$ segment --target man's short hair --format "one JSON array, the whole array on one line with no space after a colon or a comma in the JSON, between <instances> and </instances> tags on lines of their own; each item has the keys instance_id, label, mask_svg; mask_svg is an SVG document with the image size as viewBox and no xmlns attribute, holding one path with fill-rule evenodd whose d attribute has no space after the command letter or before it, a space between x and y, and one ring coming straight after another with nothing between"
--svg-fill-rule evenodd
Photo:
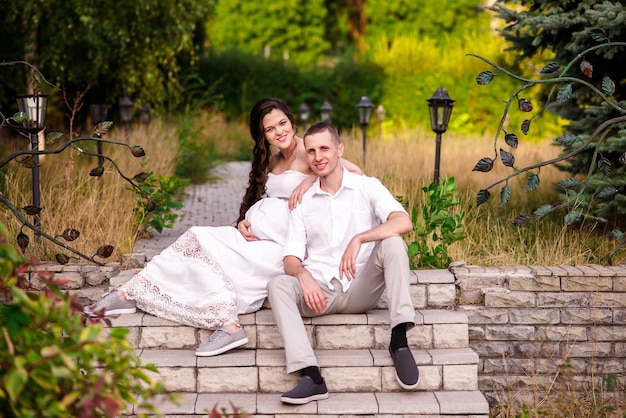
<instances>
[{"instance_id":1,"label":"man's short hair","mask_svg":"<svg viewBox=\"0 0 626 418\"><path fill-rule=\"evenodd\" d=\"M319 122L310 126L305 132L303 136L304 140L309 135L316 134L324 132L329 132L333 141L338 146L341 142L337 129L331 124L327 122Z\"/></svg>"}]
</instances>

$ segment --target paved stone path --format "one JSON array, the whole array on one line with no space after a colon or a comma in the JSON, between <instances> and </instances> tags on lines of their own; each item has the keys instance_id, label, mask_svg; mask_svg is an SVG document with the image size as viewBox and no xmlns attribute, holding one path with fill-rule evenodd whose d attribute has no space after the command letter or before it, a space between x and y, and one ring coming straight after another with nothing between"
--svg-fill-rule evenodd
<instances>
[{"instance_id":1,"label":"paved stone path","mask_svg":"<svg viewBox=\"0 0 626 418\"><path fill-rule=\"evenodd\" d=\"M196 225L209 226L218 226L233 225L238 215L239 206L248 182L249 162L228 162L220 165L214 169L212 173L218 179L203 184L191 185L185 190L186 196L183 202L183 207L173 228L166 228L160 233L155 232L154 237L147 239L140 239L132 250L137 253L144 253L148 260L171 244L189 228Z\"/></svg>"}]
</instances>

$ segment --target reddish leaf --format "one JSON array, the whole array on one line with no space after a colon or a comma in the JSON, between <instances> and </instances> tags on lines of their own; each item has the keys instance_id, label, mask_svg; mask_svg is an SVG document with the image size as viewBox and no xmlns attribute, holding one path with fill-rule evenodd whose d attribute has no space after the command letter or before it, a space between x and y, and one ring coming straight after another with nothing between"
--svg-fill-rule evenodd
<instances>
[{"instance_id":1,"label":"reddish leaf","mask_svg":"<svg viewBox=\"0 0 626 418\"><path fill-rule=\"evenodd\" d=\"M217 402L211 410L209 416L209 418L220 418L221 416L217 408L217 404L218 406Z\"/></svg>"},{"instance_id":2,"label":"reddish leaf","mask_svg":"<svg viewBox=\"0 0 626 418\"><path fill-rule=\"evenodd\" d=\"M97 256L103 258L107 258L111 256L114 250L114 246L110 245L103 245L98 248L98 249L95 255L93 256Z\"/></svg>"},{"instance_id":3,"label":"reddish leaf","mask_svg":"<svg viewBox=\"0 0 626 418\"><path fill-rule=\"evenodd\" d=\"M519 140L518 139L517 135L513 133L506 133L504 139L506 144L513 148L517 148Z\"/></svg>"},{"instance_id":4,"label":"reddish leaf","mask_svg":"<svg viewBox=\"0 0 626 418\"><path fill-rule=\"evenodd\" d=\"M514 155L513 154L502 149L500 149L500 156L503 164L508 167L514 167L515 159Z\"/></svg>"},{"instance_id":5,"label":"reddish leaf","mask_svg":"<svg viewBox=\"0 0 626 418\"><path fill-rule=\"evenodd\" d=\"M27 205L22 208L25 212L28 216L29 215L33 216L38 214L41 212L42 208L35 205Z\"/></svg>"},{"instance_id":6,"label":"reddish leaf","mask_svg":"<svg viewBox=\"0 0 626 418\"><path fill-rule=\"evenodd\" d=\"M493 166L493 161L494 160L489 157L485 157L480 160L477 163L472 170L473 171L488 172L492 170Z\"/></svg>"},{"instance_id":7,"label":"reddish leaf","mask_svg":"<svg viewBox=\"0 0 626 418\"><path fill-rule=\"evenodd\" d=\"M152 173L150 172L140 172L133 177L133 180L139 183L141 183L145 181L149 178Z\"/></svg>"},{"instance_id":8,"label":"reddish leaf","mask_svg":"<svg viewBox=\"0 0 626 418\"><path fill-rule=\"evenodd\" d=\"M77 239L80 235L80 233L78 230L71 228L66 228L60 236L63 238L67 241L73 241Z\"/></svg>"},{"instance_id":9,"label":"reddish leaf","mask_svg":"<svg viewBox=\"0 0 626 418\"><path fill-rule=\"evenodd\" d=\"M524 227L528 225L532 218L529 215L525 214L521 214L516 217L513 221L513 225L517 226L518 227Z\"/></svg>"},{"instance_id":10,"label":"reddish leaf","mask_svg":"<svg viewBox=\"0 0 626 418\"><path fill-rule=\"evenodd\" d=\"M521 111L526 112L531 112L533 108L532 103L528 100L524 98L520 98L519 100L518 98L518 107Z\"/></svg>"},{"instance_id":11,"label":"reddish leaf","mask_svg":"<svg viewBox=\"0 0 626 418\"><path fill-rule=\"evenodd\" d=\"M32 156L26 156L20 160L16 159L16 160L20 165L26 168L31 169L37 167L37 164Z\"/></svg>"},{"instance_id":12,"label":"reddish leaf","mask_svg":"<svg viewBox=\"0 0 626 418\"><path fill-rule=\"evenodd\" d=\"M59 132L51 132L46 135L45 142L48 145L54 145L63 135L63 133Z\"/></svg>"},{"instance_id":13,"label":"reddish leaf","mask_svg":"<svg viewBox=\"0 0 626 418\"><path fill-rule=\"evenodd\" d=\"M67 255L60 253L56 254L55 253L55 258L58 263L62 265L64 265L68 263L69 262L69 258Z\"/></svg>"},{"instance_id":14,"label":"reddish leaf","mask_svg":"<svg viewBox=\"0 0 626 418\"><path fill-rule=\"evenodd\" d=\"M22 252L26 252L25 251L28 246L30 240L28 236L22 232L19 232L16 238L18 245L22 251Z\"/></svg>"},{"instance_id":15,"label":"reddish leaf","mask_svg":"<svg viewBox=\"0 0 626 418\"><path fill-rule=\"evenodd\" d=\"M593 66L585 59L584 58L580 64L580 68L583 73L584 74L588 77L591 78L593 75Z\"/></svg>"},{"instance_id":16,"label":"reddish leaf","mask_svg":"<svg viewBox=\"0 0 626 418\"><path fill-rule=\"evenodd\" d=\"M134 157L141 157L145 156L145 152L143 148L142 147L138 145L135 145L131 147L131 152Z\"/></svg>"},{"instance_id":17,"label":"reddish leaf","mask_svg":"<svg viewBox=\"0 0 626 418\"><path fill-rule=\"evenodd\" d=\"M103 175L104 171L104 167L103 166L99 166L92 169L89 174L90 176L99 177Z\"/></svg>"},{"instance_id":18,"label":"reddish leaf","mask_svg":"<svg viewBox=\"0 0 626 418\"><path fill-rule=\"evenodd\" d=\"M523 132L526 136L527 135L530 127L530 120L524 120L522 123L521 128L522 134Z\"/></svg>"},{"instance_id":19,"label":"reddish leaf","mask_svg":"<svg viewBox=\"0 0 626 418\"><path fill-rule=\"evenodd\" d=\"M104 121L99 123L94 127L93 136L99 137L108 133L114 122L110 121Z\"/></svg>"}]
</instances>

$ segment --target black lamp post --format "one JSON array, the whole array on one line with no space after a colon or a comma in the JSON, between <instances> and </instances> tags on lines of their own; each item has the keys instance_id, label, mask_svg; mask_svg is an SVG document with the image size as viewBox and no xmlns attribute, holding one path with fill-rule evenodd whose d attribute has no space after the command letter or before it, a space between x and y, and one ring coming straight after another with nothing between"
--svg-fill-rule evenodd
<instances>
[{"instance_id":1,"label":"black lamp post","mask_svg":"<svg viewBox=\"0 0 626 418\"><path fill-rule=\"evenodd\" d=\"M363 164L365 167L366 155L366 133L367 129L372 113L373 105L367 96L362 96L361 100L356 106L358 109L359 117L359 121L362 128L362 144L363 160Z\"/></svg>"},{"instance_id":2,"label":"black lamp post","mask_svg":"<svg viewBox=\"0 0 626 418\"><path fill-rule=\"evenodd\" d=\"M90 104L90 114L94 128L98 124L106 120L108 112L110 106L107 104ZM102 166L104 162L102 143L101 141L97 141L98 163L99 166ZM98 138L102 138L100 134L96 134Z\"/></svg>"},{"instance_id":3,"label":"black lamp post","mask_svg":"<svg viewBox=\"0 0 626 418\"><path fill-rule=\"evenodd\" d=\"M123 123L124 122L125 126L126 142L128 143L130 123L132 119L132 113L134 104L131 99L127 95L119 101L120 112L120 116Z\"/></svg>"},{"instance_id":4,"label":"black lamp post","mask_svg":"<svg viewBox=\"0 0 626 418\"><path fill-rule=\"evenodd\" d=\"M24 131L29 134L30 148L33 152L32 157L34 161L32 169L32 203L36 208L41 208L40 179L39 154L38 155L39 145L39 133L44 129L48 98L48 95L36 94L38 95L21 95L17 96L17 102L19 111L25 113L27 117L23 124ZM34 224L36 228L41 228L40 214L34 215ZM35 235L39 238L39 233Z\"/></svg>"},{"instance_id":5,"label":"black lamp post","mask_svg":"<svg viewBox=\"0 0 626 418\"><path fill-rule=\"evenodd\" d=\"M310 112L310 108L307 104L303 102L299 107L300 116L300 120L302 124L303 132L306 131L307 123L309 116Z\"/></svg>"},{"instance_id":6,"label":"black lamp post","mask_svg":"<svg viewBox=\"0 0 626 418\"><path fill-rule=\"evenodd\" d=\"M439 184L440 160L441 136L447 129L453 106L454 100L450 98L447 92L444 88L438 88L430 99L427 100L430 112L431 129L436 133L436 148L435 159L434 182Z\"/></svg>"},{"instance_id":7,"label":"black lamp post","mask_svg":"<svg viewBox=\"0 0 626 418\"><path fill-rule=\"evenodd\" d=\"M382 104L380 104L376 109L377 118L379 130L379 139L383 138L382 137L382 124L385 117L385 110Z\"/></svg>"},{"instance_id":8,"label":"black lamp post","mask_svg":"<svg viewBox=\"0 0 626 418\"><path fill-rule=\"evenodd\" d=\"M141 118L142 122L146 125L149 125L152 119L151 110L150 106L146 105L145 104L142 108Z\"/></svg>"},{"instance_id":9,"label":"black lamp post","mask_svg":"<svg viewBox=\"0 0 626 418\"><path fill-rule=\"evenodd\" d=\"M325 100L320 108L321 117L321 121L329 123L331 122L331 116L333 109L333 108L330 103L326 100Z\"/></svg>"}]
</instances>

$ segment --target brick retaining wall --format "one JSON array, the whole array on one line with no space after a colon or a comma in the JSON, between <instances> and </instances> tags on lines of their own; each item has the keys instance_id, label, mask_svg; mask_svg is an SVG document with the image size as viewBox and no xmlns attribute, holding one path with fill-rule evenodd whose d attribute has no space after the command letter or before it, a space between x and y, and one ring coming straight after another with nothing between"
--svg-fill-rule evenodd
<instances>
[{"instance_id":1,"label":"brick retaining wall","mask_svg":"<svg viewBox=\"0 0 626 418\"><path fill-rule=\"evenodd\" d=\"M479 354L479 388L492 403L505 400L513 396L524 403L548 389L556 390L563 385L568 385L569 390L586 390L592 381L596 388L603 388L602 382L617 376L623 388L626 381L626 264L610 267L595 265L542 267L538 266L498 267L488 268L457 262L450 265L450 270L454 275L457 288L459 308L468 314L470 346Z\"/></svg>"}]
</instances>

